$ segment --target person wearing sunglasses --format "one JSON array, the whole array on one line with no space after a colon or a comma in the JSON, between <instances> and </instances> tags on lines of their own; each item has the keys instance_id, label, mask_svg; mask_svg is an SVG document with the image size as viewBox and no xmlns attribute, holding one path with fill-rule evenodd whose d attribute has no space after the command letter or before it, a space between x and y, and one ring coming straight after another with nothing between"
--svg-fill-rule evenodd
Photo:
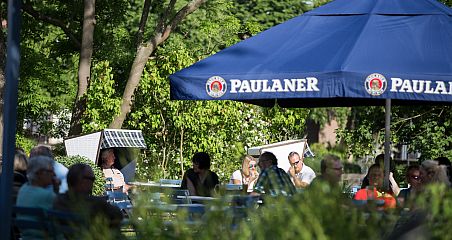
<instances>
[{"instance_id":1,"label":"person wearing sunglasses","mask_svg":"<svg viewBox=\"0 0 452 240\"><path fill-rule=\"evenodd\" d=\"M81 222L86 223L88 227L92 222L101 218L103 222L107 223L112 230L119 231L121 221L123 218L123 214L119 208L108 203L104 197L94 196L92 194L95 178L94 172L89 165L81 163L76 163L70 167L67 175L68 189L66 193L57 196L53 203L53 208L60 211L69 212L81 218L75 222L67 225L75 224L80 225ZM79 234L74 230L74 236L67 236L71 239L81 237L75 235Z\"/></svg>"},{"instance_id":2,"label":"person wearing sunglasses","mask_svg":"<svg viewBox=\"0 0 452 240\"><path fill-rule=\"evenodd\" d=\"M306 188L312 181L316 176L315 172L309 166L305 165L303 160L297 152L292 152L288 154L288 159L291 166L287 172L290 176L296 188Z\"/></svg>"},{"instance_id":3,"label":"person wearing sunglasses","mask_svg":"<svg viewBox=\"0 0 452 240\"><path fill-rule=\"evenodd\" d=\"M56 195L52 188L47 188L54 183L55 173L53 167L54 163L54 159L44 156L36 156L30 158L28 161L27 176L29 182L23 184L19 190L16 202L16 206L23 207L41 208L45 210L52 208L53 201ZM21 232L22 239L45 239L46 234L44 231L32 229L23 229ZM32 216L24 214L17 214L17 219L32 220L38 221L39 220L37 216Z\"/></svg>"},{"instance_id":4,"label":"person wearing sunglasses","mask_svg":"<svg viewBox=\"0 0 452 240\"><path fill-rule=\"evenodd\" d=\"M339 157L335 155L327 154L322 158L320 165L321 175L315 178L310 184L310 188L316 185L322 184L323 185L329 186L329 188L324 188L329 190L336 189L334 190L340 189L339 184L341 180L343 172L343 166Z\"/></svg>"},{"instance_id":5,"label":"person wearing sunglasses","mask_svg":"<svg viewBox=\"0 0 452 240\"><path fill-rule=\"evenodd\" d=\"M253 190L254 185L259 176L259 174L257 170L257 163L255 159L251 156L250 155L246 155L243 160L242 163L242 168L238 170L234 171L231 177L230 182L232 184L244 185L247 189L247 192L252 192Z\"/></svg>"},{"instance_id":6,"label":"person wearing sunglasses","mask_svg":"<svg viewBox=\"0 0 452 240\"><path fill-rule=\"evenodd\" d=\"M409 187L405 189L402 189L398 195L397 198L399 205L403 207L408 200L409 200L410 196L415 194L415 193L419 191L421 184L420 173L420 169L419 165L412 165L407 168L406 173L406 183L407 181Z\"/></svg>"}]
</instances>

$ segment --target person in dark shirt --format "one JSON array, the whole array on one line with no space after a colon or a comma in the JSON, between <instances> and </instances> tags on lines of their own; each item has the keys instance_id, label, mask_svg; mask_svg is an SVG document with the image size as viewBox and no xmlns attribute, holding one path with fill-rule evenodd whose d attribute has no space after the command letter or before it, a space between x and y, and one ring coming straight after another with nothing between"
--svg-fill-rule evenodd
<instances>
[{"instance_id":1,"label":"person in dark shirt","mask_svg":"<svg viewBox=\"0 0 452 240\"><path fill-rule=\"evenodd\" d=\"M68 191L63 194L59 194L53 202L53 208L57 210L70 212L77 215L88 225L97 218L103 218L109 225L110 229L120 232L120 223L123 217L123 215L120 209L110 204L103 197L91 196L95 179L94 172L90 166L82 163L78 163L71 166L69 169L67 177L68 185Z\"/></svg>"},{"instance_id":2,"label":"person in dark shirt","mask_svg":"<svg viewBox=\"0 0 452 240\"><path fill-rule=\"evenodd\" d=\"M219 184L219 179L218 175L210 170L210 157L207 153L203 152L195 153L192 159L193 167L185 172L182 182L181 187L183 189L188 189L190 195L201 196L207 196L209 197L213 195L215 187Z\"/></svg>"},{"instance_id":3,"label":"person in dark shirt","mask_svg":"<svg viewBox=\"0 0 452 240\"><path fill-rule=\"evenodd\" d=\"M325 155L321 161L320 165L321 171L321 175L317 177L313 180L312 184L319 184L326 183L329 187L337 189L340 189L339 183L340 183L343 172L343 166L340 160L340 158L335 155L333 155L327 154L329 155Z\"/></svg>"},{"instance_id":4,"label":"person in dark shirt","mask_svg":"<svg viewBox=\"0 0 452 240\"><path fill-rule=\"evenodd\" d=\"M420 173L420 169L419 165L413 165L409 166L406 172L406 180L408 184L409 182L409 188L403 189L402 189L397 197L398 197L398 202L401 206L405 206L405 202L406 204L410 198L418 192L421 185Z\"/></svg>"}]
</instances>

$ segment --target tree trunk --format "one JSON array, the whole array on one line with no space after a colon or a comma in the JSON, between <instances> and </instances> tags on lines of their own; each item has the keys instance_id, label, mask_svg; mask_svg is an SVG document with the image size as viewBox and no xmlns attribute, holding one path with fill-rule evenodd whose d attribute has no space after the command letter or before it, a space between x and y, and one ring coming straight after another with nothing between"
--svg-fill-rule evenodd
<instances>
[{"instance_id":1,"label":"tree trunk","mask_svg":"<svg viewBox=\"0 0 452 240\"><path fill-rule=\"evenodd\" d=\"M147 46L143 46L143 45L138 48L136 56L134 61L132 65L128 80L123 95L120 110L120 114L116 116L108 128L120 129L127 115L131 110L133 94L136 89L138 85L145 66L149 57L155 49L154 45L148 44Z\"/></svg>"},{"instance_id":2,"label":"tree trunk","mask_svg":"<svg viewBox=\"0 0 452 240\"><path fill-rule=\"evenodd\" d=\"M166 13L162 16L157 25L157 30L152 38L144 44L141 44L138 48L126 85L123 95L120 110L120 114L115 117L109 127L110 128L118 129L121 128L127 115L131 111L133 95L138 85L145 66L148 59L157 46L164 42L168 38L171 33L184 18L199 8L206 0L193 0L191 1L176 13L172 20L166 23L169 13L176 1L172 0L169 5Z\"/></svg>"},{"instance_id":3,"label":"tree trunk","mask_svg":"<svg viewBox=\"0 0 452 240\"><path fill-rule=\"evenodd\" d=\"M82 126L81 121L86 108L86 101L83 96L86 94L88 86L90 79L90 74L91 60L93 52L93 40L95 24L95 0L84 0L84 13L82 41L81 45L79 65L78 76L78 89L76 98L72 112L71 124L69 132L69 136L78 135L82 132Z\"/></svg>"}]
</instances>

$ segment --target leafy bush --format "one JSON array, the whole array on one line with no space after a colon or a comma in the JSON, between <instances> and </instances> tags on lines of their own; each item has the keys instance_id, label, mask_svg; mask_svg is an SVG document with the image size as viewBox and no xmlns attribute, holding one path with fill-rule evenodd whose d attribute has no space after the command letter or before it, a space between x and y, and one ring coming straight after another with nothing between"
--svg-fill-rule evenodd
<instances>
[{"instance_id":1,"label":"leafy bush","mask_svg":"<svg viewBox=\"0 0 452 240\"><path fill-rule=\"evenodd\" d=\"M27 154L31 151L30 150L38 143L36 141L19 134L16 134L16 146L23 149Z\"/></svg>"},{"instance_id":2,"label":"leafy bush","mask_svg":"<svg viewBox=\"0 0 452 240\"><path fill-rule=\"evenodd\" d=\"M380 211L372 205L361 207L355 206L350 199L346 197L339 191L333 191L323 185L315 185L318 187L300 193L289 199L264 199L265 203L257 208L236 208L232 210L230 202L225 201L225 197L206 206L207 211L202 217L190 216L186 211L174 211L169 213L150 200L155 198L155 194L146 192L139 193L131 219L136 224L137 236L141 236L145 239L387 239L396 227L404 224L406 212L399 209ZM418 196L414 213L420 208L427 214L423 219L417 217L411 220L421 220L424 224L424 236L430 236L434 239L442 239L448 235L452 218L452 192L444 186L434 186L427 189L425 194Z\"/></svg>"},{"instance_id":3,"label":"leafy bush","mask_svg":"<svg viewBox=\"0 0 452 240\"><path fill-rule=\"evenodd\" d=\"M95 177L95 180L93 188L93 195L95 195L99 196L104 195L105 189L105 180L104 175L101 169L97 166L89 159L85 157L79 156L75 156L67 157L69 156L65 156L61 157L56 157L56 161L62 164L68 168L74 164L79 163L83 163L89 165L93 169Z\"/></svg>"}]
</instances>

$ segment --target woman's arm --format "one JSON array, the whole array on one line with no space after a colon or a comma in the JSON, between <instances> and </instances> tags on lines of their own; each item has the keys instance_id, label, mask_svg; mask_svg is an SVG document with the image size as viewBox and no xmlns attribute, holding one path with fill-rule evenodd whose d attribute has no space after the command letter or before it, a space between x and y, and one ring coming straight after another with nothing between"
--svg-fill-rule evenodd
<instances>
[{"instance_id":1,"label":"woman's arm","mask_svg":"<svg viewBox=\"0 0 452 240\"><path fill-rule=\"evenodd\" d=\"M400 194L400 189L398 185L393 176L393 174L391 171L389 174L389 180L391 184L391 186L394 196L398 196L399 192Z\"/></svg>"},{"instance_id":2,"label":"woman's arm","mask_svg":"<svg viewBox=\"0 0 452 240\"><path fill-rule=\"evenodd\" d=\"M240 184L238 185L242 184L240 180L238 179L232 179L232 183L235 184Z\"/></svg>"},{"instance_id":3,"label":"woman's arm","mask_svg":"<svg viewBox=\"0 0 452 240\"><path fill-rule=\"evenodd\" d=\"M186 179L187 181L187 188L190 194L191 195L193 196L194 195L196 196L197 194L196 189L192 181L188 178Z\"/></svg>"}]
</instances>

